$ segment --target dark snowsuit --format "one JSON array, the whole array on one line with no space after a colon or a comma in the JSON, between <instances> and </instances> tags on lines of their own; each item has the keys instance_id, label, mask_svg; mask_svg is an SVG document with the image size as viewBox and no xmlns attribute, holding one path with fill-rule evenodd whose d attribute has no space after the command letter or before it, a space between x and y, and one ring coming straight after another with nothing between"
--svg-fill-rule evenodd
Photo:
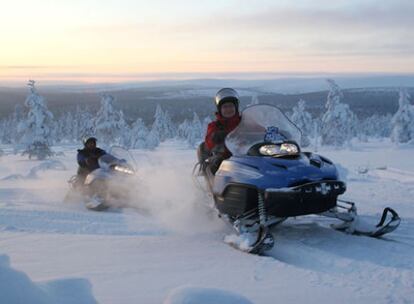
<instances>
[{"instance_id":1,"label":"dark snowsuit","mask_svg":"<svg viewBox=\"0 0 414 304\"><path fill-rule=\"evenodd\" d=\"M80 149L78 150L77 159L79 166L77 174L78 174L79 182L83 184L83 182L88 174L99 167L98 160L99 157L106 154L106 151L103 150L99 148L90 149L84 148L85 149Z\"/></svg>"}]
</instances>

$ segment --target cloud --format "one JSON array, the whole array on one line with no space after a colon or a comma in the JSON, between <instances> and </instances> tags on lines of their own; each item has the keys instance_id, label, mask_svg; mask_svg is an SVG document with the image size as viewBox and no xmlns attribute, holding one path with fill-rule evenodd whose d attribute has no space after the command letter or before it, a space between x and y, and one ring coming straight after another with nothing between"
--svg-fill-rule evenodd
<instances>
[{"instance_id":1,"label":"cloud","mask_svg":"<svg viewBox=\"0 0 414 304\"><path fill-rule=\"evenodd\" d=\"M225 37L229 37L227 44L223 42L223 48L230 48L232 44L240 48L261 51L287 52L299 54L305 52L313 53L318 52L322 54L330 53L355 54L403 54L410 55L414 47L414 17L412 13L414 9L414 1L348 1L344 2L338 1L330 2L329 1L312 1L312 5L291 5L279 6L273 5L249 12L238 12L238 10L230 10L190 22L184 22L174 27L175 32L191 33L195 36L199 33L217 40L226 41Z\"/></svg>"},{"instance_id":2,"label":"cloud","mask_svg":"<svg viewBox=\"0 0 414 304\"><path fill-rule=\"evenodd\" d=\"M212 23L208 19L209 29L212 26L220 28L237 28L284 29L295 30L338 28L350 30L361 29L371 30L386 29L386 30L395 29L411 30L410 27L414 26L414 20L413 16L414 6L414 2L410 1L378 1L339 6L320 5L315 1L311 7L299 6L287 6L283 7L273 6L262 10L247 14L237 14L227 13L215 16L216 22Z\"/></svg>"}]
</instances>

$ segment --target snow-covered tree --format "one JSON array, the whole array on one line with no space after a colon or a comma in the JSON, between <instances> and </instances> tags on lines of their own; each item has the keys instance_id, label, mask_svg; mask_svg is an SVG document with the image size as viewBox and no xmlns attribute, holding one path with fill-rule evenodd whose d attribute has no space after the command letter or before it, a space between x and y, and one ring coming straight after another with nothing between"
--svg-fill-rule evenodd
<instances>
[{"instance_id":1,"label":"snow-covered tree","mask_svg":"<svg viewBox=\"0 0 414 304\"><path fill-rule=\"evenodd\" d=\"M52 155L53 154L50 149L53 139L51 138L52 130L54 127L53 114L48 109L44 101L43 97L38 94L35 85L35 81L29 80L28 84L29 90L29 94L24 102L28 110L26 120L19 123L18 130L21 136L20 143L24 148L23 154L27 154L30 158L34 156L39 159L43 159Z\"/></svg>"},{"instance_id":2,"label":"snow-covered tree","mask_svg":"<svg viewBox=\"0 0 414 304\"><path fill-rule=\"evenodd\" d=\"M130 140L130 147L137 149L148 149L146 148L152 149L156 147L158 145L154 139L152 138L149 139L149 133L150 133L148 129L141 118L138 118L132 125L130 135L131 133ZM150 135L153 136L154 134Z\"/></svg>"},{"instance_id":3,"label":"snow-covered tree","mask_svg":"<svg viewBox=\"0 0 414 304\"><path fill-rule=\"evenodd\" d=\"M198 145L202 140L204 133L204 131L200 120L199 117L195 111L193 114L193 119L189 129L187 140L190 145L190 146L194 147Z\"/></svg>"},{"instance_id":4,"label":"snow-covered tree","mask_svg":"<svg viewBox=\"0 0 414 304\"><path fill-rule=\"evenodd\" d=\"M57 130L57 141L60 142L72 142L77 139L76 138L74 134L74 127L76 123L73 117L73 116L72 112L68 111L62 115L61 116L59 120L59 122Z\"/></svg>"},{"instance_id":5,"label":"snow-covered tree","mask_svg":"<svg viewBox=\"0 0 414 304\"><path fill-rule=\"evenodd\" d=\"M127 125L124 119L124 116L122 110L116 110L114 105L115 101L114 97L108 94L103 94L101 100L101 107L97 113L94 122L94 127L95 133L98 139L102 142L109 145L116 144L120 144L122 140L122 132L125 132Z\"/></svg>"},{"instance_id":6,"label":"snow-covered tree","mask_svg":"<svg viewBox=\"0 0 414 304\"><path fill-rule=\"evenodd\" d=\"M360 120L357 128L358 132L357 137L362 141L366 141L370 138L386 138L390 137L391 131L391 123L392 117L390 114L382 115L375 114Z\"/></svg>"},{"instance_id":7,"label":"snow-covered tree","mask_svg":"<svg viewBox=\"0 0 414 304\"><path fill-rule=\"evenodd\" d=\"M146 141L146 148L149 149L155 149L158 145L159 147L160 141L160 136L157 130L155 129L151 129L151 130L148 134Z\"/></svg>"},{"instance_id":8,"label":"snow-covered tree","mask_svg":"<svg viewBox=\"0 0 414 304\"><path fill-rule=\"evenodd\" d=\"M297 106L293 107L293 112L290 118L291 118L292 122L301 130L302 134L301 140L302 142L300 144L305 147L309 145L310 143L309 136L313 133L314 129L314 126L312 118L310 114L306 110L306 101L300 99Z\"/></svg>"},{"instance_id":9,"label":"snow-covered tree","mask_svg":"<svg viewBox=\"0 0 414 304\"><path fill-rule=\"evenodd\" d=\"M181 139L187 140L189 131L190 129L190 124L186 118L178 127L177 130L177 136L180 140Z\"/></svg>"},{"instance_id":10,"label":"snow-covered tree","mask_svg":"<svg viewBox=\"0 0 414 304\"><path fill-rule=\"evenodd\" d=\"M192 147L194 147L202 141L204 137L205 131L209 122L212 120L207 117L201 122L198 115L194 111L193 115L193 119L191 122L186 119L178 126L177 134L178 138L185 140Z\"/></svg>"},{"instance_id":11,"label":"snow-covered tree","mask_svg":"<svg viewBox=\"0 0 414 304\"><path fill-rule=\"evenodd\" d=\"M410 96L406 89L401 89L399 95L399 107L397 111L394 115L392 119L392 123L391 140L396 143L405 143L410 141L414 139L414 106L410 104Z\"/></svg>"},{"instance_id":12,"label":"snow-covered tree","mask_svg":"<svg viewBox=\"0 0 414 304\"><path fill-rule=\"evenodd\" d=\"M76 140L80 141L85 138L91 136L95 134L94 117L88 109L85 108L81 109L78 105L77 107L74 116L74 121L75 123L74 128L76 136Z\"/></svg>"},{"instance_id":13,"label":"snow-covered tree","mask_svg":"<svg viewBox=\"0 0 414 304\"><path fill-rule=\"evenodd\" d=\"M334 81L335 80L327 79L330 89L327 99L326 107L326 111L322 116L320 129L321 143L325 145L341 146L350 141L355 134L356 117L347 104L340 103L343 96L341 89Z\"/></svg>"},{"instance_id":14,"label":"snow-covered tree","mask_svg":"<svg viewBox=\"0 0 414 304\"><path fill-rule=\"evenodd\" d=\"M24 109L22 105L18 104L17 106L16 104L13 114L8 118L3 120L2 123L0 134L0 140L2 143L11 144L18 143L20 142L20 138L23 134L19 133L18 130L19 123L23 120L25 116L24 113Z\"/></svg>"},{"instance_id":15,"label":"snow-covered tree","mask_svg":"<svg viewBox=\"0 0 414 304\"><path fill-rule=\"evenodd\" d=\"M164 141L169 138L172 138L176 136L176 131L169 114L167 111L163 111L160 105L157 105L155 114L154 115L154 122L152 126L152 130L154 130L158 133L160 142Z\"/></svg>"}]
</instances>

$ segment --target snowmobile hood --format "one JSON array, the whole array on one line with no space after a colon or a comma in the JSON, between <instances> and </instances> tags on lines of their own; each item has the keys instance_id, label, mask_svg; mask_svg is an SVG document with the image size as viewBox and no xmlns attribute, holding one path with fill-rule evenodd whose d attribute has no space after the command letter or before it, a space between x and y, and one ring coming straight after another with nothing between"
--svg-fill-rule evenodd
<instances>
[{"instance_id":1,"label":"snowmobile hood","mask_svg":"<svg viewBox=\"0 0 414 304\"><path fill-rule=\"evenodd\" d=\"M222 193L228 184L242 184L263 190L269 188L283 188L295 186L310 182L314 182L324 180L338 180L338 175L336 167L327 159L316 154L308 153L301 153L295 157L285 158L263 157L236 157L234 156L230 159L223 162L215 176L214 193Z\"/></svg>"}]
</instances>

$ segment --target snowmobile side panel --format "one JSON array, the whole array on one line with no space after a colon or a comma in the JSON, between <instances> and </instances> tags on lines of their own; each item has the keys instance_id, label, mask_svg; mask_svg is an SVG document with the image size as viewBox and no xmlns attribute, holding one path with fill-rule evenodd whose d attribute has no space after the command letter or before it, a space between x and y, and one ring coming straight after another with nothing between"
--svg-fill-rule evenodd
<instances>
[{"instance_id":1,"label":"snowmobile side panel","mask_svg":"<svg viewBox=\"0 0 414 304\"><path fill-rule=\"evenodd\" d=\"M232 217L236 217L249 211L253 209L257 208L257 190L251 186L238 184L233 184L227 186L222 196L216 196L215 202L216 206L220 213L226 214Z\"/></svg>"}]
</instances>

